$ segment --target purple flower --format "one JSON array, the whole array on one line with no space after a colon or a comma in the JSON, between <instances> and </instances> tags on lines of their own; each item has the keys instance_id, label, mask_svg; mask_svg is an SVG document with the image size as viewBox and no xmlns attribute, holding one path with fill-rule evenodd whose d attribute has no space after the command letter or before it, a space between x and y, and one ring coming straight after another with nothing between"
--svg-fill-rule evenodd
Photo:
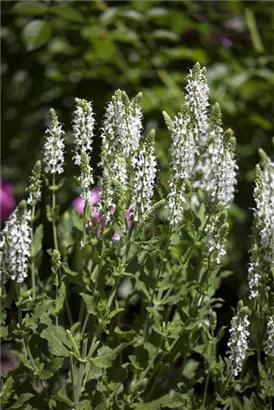
<instances>
[{"instance_id":1,"label":"purple flower","mask_svg":"<svg viewBox=\"0 0 274 410\"><path fill-rule=\"evenodd\" d=\"M5 181L1 180L1 195L0 199L1 209L1 223L4 223L15 208L16 207L16 203L13 192L13 186Z\"/></svg>"}]
</instances>

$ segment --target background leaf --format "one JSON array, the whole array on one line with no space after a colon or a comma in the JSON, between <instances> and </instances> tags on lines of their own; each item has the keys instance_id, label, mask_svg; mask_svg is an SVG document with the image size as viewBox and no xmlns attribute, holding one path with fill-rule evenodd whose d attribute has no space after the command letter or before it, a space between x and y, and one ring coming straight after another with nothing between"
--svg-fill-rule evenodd
<instances>
[{"instance_id":1,"label":"background leaf","mask_svg":"<svg viewBox=\"0 0 274 410\"><path fill-rule=\"evenodd\" d=\"M41 20L33 20L26 25L23 31L22 36L24 42L26 46L29 51L33 50L41 46L46 43L49 39L51 34L51 27L49 23L45 21Z\"/></svg>"}]
</instances>

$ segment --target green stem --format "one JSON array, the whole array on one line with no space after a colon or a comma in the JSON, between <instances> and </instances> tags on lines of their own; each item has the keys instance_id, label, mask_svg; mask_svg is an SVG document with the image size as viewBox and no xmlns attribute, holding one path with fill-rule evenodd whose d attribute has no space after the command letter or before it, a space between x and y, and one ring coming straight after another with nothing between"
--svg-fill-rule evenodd
<instances>
[{"instance_id":1,"label":"green stem","mask_svg":"<svg viewBox=\"0 0 274 410\"><path fill-rule=\"evenodd\" d=\"M31 218L31 234L32 252L31 271L31 275L32 291L32 295L34 301L36 298L36 281L35 262L35 258L33 253L34 249L34 229L33 224L34 226L35 208L35 204L33 207L32 205Z\"/></svg>"},{"instance_id":2,"label":"green stem","mask_svg":"<svg viewBox=\"0 0 274 410\"><path fill-rule=\"evenodd\" d=\"M209 357L207 373L206 381L205 386L203 399L202 408L205 408L206 401L208 389L210 378L210 365L212 358L212 343L211 345L210 351L209 353ZM214 337L213 332L211 329L211 334L212 338Z\"/></svg>"},{"instance_id":3,"label":"green stem","mask_svg":"<svg viewBox=\"0 0 274 410\"><path fill-rule=\"evenodd\" d=\"M23 345L28 357L29 357L31 363L34 371L37 372L38 370L37 366L36 365L30 349L28 343L27 339L24 335L22 338ZM22 330L22 311L20 307L18 309L18 320L20 329Z\"/></svg>"},{"instance_id":4,"label":"green stem","mask_svg":"<svg viewBox=\"0 0 274 410\"><path fill-rule=\"evenodd\" d=\"M81 395L82 392L84 388L83 384L83 380L85 373L85 364L81 362L79 368L77 380L76 389L76 402L78 403L80 399ZM86 358L87 350L87 344L88 340L86 338L83 342L82 355L82 359Z\"/></svg>"},{"instance_id":5,"label":"green stem","mask_svg":"<svg viewBox=\"0 0 274 410\"><path fill-rule=\"evenodd\" d=\"M87 313L84 320L83 326L81 332L81 334L82 338L85 332L86 328L86 327L88 323L90 314L88 313Z\"/></svg>"},{"instance_id":6,"label":"green stem","mask_svg":"<svg viewBox=\"0 0 274 410\"><path fill-rule=\"evenodd\" d=\"M65 306L67 313L67 315L69 320L70 328L73 324L73 320L69 304L67 298L65 298Z\"/></svg>"},{"instance_id":7,"label":"green stem","mask_svg":"<svg viewBox=\"0 0 274 410\"><path fill-rule=\"evenodd\" d=\"M54 215L56 204L56 196L54 188L52 191L52 226L53 232L54 248L57 250L59 250L58 246L57 231L56 227L55 214ZM56 182L55 179L55 174L53 174L52 181L52 186L54 187Z\"/></svg>"},{"instance_id":8,"label":"green stem","mask_svg":"<svg viewBox=\"0 0 274 410\"><path fill-rule=\"evenodd\" d=\"M75 375L74 366L73 357L74 356L70 355L70 366L71 380L72 388L73 400L74 404L76 402L76 398L75 383Z\"/></svg>"}]
</instances>

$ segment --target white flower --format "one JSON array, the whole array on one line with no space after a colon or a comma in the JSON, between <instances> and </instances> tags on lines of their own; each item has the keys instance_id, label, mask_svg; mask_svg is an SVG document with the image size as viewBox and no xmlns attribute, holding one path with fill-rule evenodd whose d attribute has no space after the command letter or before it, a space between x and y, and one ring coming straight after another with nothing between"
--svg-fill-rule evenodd
<instances>
[{"instance_id":1,"label":"white flower","mask_svg":"<svg viewBox=\"0 0 274 410\"><path fill-rule=\"evenodd\" d=\"M102 142L102 167L108 169L110 174L122 184L126 191L129 175L128 168L131 164L132 159L138 151L142 132L142 113L140 105L140 94L130 101L125 92L117 90L107 106L101 134Z\"/></svg>"},{"instance_id":2,"label":"white flower","mask_svg":"<svg viewBox=\"0 0 274 410\"><path fill-rule=\"evenodd\" d=\"M228 229L228 225L226 222L226 212L221 213L217 211L213 211L215 212L208 216L208 220L205 226L204 230L204 234L202 238L202 241L204 245L204 250L205 256L210 261L211 265L215 264L221 264L222 258L226 253L226 240Z\"/></svg>"},{"instance_id":3,"label":"white flower","mask_svg":"<svg viewBox=\"0 0 274 410\"><path fill-rule=\"evenodd\" d=\"M35 206L41 199L41 194L42 196L41 189L41 183L42 185L41 176L41 162L37 161L32 171L32 174L30 178L30 184L27 190L29 194L27 201L28 205Z\"/></svg>"},{"instance_id":4,"label":"white flower","mask_svg":"<svg viewBox=\"0 0 274 410\"><path fill-rule=\"evenodd\" d=\"M248 317L248 313L247 308L243 307L237 313L232 319L231 323L230 334L230 338L228 343L228 347L229 367L232 371L235 377L241 372L246 357L246 353L248 348L248 340L250 333L248 329L250 324Z\"/></svg>"},{"instance_id":5,"label":"white flower","mask_svg":"<svg viewBox=\"0 0 274 410\"><path fill-rule=\"evenodd\" d=\"M147 139L143 145L141 150L135 158L135 175L130 208L132 212L134 221L142 221L151 209L152 197L153 197L156 173L157 171L157 163L155 154L154 141L154 131L148 135Z\"/></svg>"},{"instance_id":6,"label":"white flower","mask_svg":"<svg viewBox=\"0 0 274 410\"><path fill-rule=\"evenodd\" d=\"M274 318L270 316L269 318L268 316L266 335L266 339L264 345L265 354L268 356L274 357Z\"/></svg>"},{"instance_id":7,"label":"white flower","mask_svg":"<svg viewBox=\"0 0 274 410\"><path fill-rule=\"evenodd\" d=\"M89 102L83 99L76 98L76 108L74 112L73 125L74 146L75 146L74 154L73 158L76 165L81 165L81 153L83 149L88 155L89 159L92 151L92 147L94 132L94 127L95 123L93 110L91 102Z\"/></svg>"},{"instance_id":8,"label":"white flower","mask_svg":"<svg viewBox=\"0 0 274 410\"><path fill-rule=\"evenodd\" d=\"M6 223L5 227L2 232L0 244L1 248L1 266L5 265L3 270L7 271L11 279L19 283L23 282L27 276L28 262L31 252L31 240L30 217L30 210L26 209L25 205L19 204L18 208L13 212Z\"/></svg>"},{"instance_id":9,"label":"white flower","mask_svg":"<svg viewBox=\"0 0 274 410\"><path fill-rule=\"evenodd\" d=\"M253 242L251 260L248 272L248 279L250 294L250 298L255 298L259 296L261 286L269 280L271 276L271 271L274 264L274 163L267 159L264 163L263 172L258 165L256 168L256 176L254 193L254 197L256 205L253 232Z\"/></svg>"},{"instance_id":10,"label":"white flower","mask_svg":"<svg viewBox=\"0 0 274 410\"><path fill-rule=\"evenodd\" d=\"M195 161L195 155L197 151L192 130L190 118L189 106L186 104L181 112L172 120L171 127L171 136L172 140L171 151L171 170L169 182L170 190L168 197L168 207L170 211L170 223L174 225L182 221L183 217L184 203L185 205L185 179L191 178Z\"/></svg>"},{"instance_id":11,"label":"white flower","mask_svg":"<svg viewBox=\"0 0 274 410\"><path fill-rule=\"evenodd\" d=\"M207 136L208 124L208 117L209 95L209 88L207 83L206 72L205 68L201 68L199 63L196 63L193 68L190 72L187 78L186 92L185 99L189 104L190 108L190 112L192 113L195 125L195 131L194 133L196 142L199 146L203 146L206 141Z\"/></svg>"},{"instance_id":12,"label":"white flower","mask_svg":"<svg viewBox=\"0 0 274 410\"><path fill-rule=\"evenodd\" d=\"M64 170L64 156L65 146L63 137L64 133L62 126L59 122L55 112L52 108L50 111L50 123L49 127L46 131L46 140L43 151L44 155L44 160L45 172L54 174L56 173L61 174Z\"/></svg>"}]
</instances>

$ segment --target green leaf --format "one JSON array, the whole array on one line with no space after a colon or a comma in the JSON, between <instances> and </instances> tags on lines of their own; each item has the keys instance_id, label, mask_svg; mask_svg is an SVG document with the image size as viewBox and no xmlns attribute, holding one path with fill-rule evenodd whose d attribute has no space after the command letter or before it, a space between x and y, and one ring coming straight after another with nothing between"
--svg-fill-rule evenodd
<instances>
[{"instance_id":1,"label":"green leaf","mask_svg":"<svg viewBox=\"0 0 274 410\"><path fill-rule=\"evenodd\" d=\"M46 21L40 20L33 20L30 22L24 27L22 35L23 40L26 46L28 51L34 50L35 49L41 46L46 43L49 39L51 34L51 28L50 24Z\"/></svg>"},{"instance_id":2,"label":"green leaf","mask_svg":"<svg viewBox=\"0 0 274 410\"><path fill-rule=\"evenodd\" d=\"M183 371L183 376L190 380L194 378L197 367L198 369L199 363L199 362L195 360L191 359L189 359L185 365Z\"/></svg>"},{"instance_id":3,"label":"green leaf","mask_svg":"<svg viewBox=\"0 0 274 410\"><path fill-rule=\"evenodd\" d=\"M83 299L85 303L88 313L93 315L96 316L97 314L94 304L94 300L93 296L84 293L80 293L80 295Z\"/></svg>"},{"instance_id":4,"label":"green leaf","mask_svg":"<svg viewBox=\"0 0 274 410\"><path fill-rule=\"evenodd\" d=\"M78 212L77 211L73 209L71 215L71 220L72 224L75 228L81 232L83 231L83 221L80 216Z\"/></svg>"},{"instance_id":5,"label":"green leaf","mask_svg":"<svg viewBox=\"0 0 274 410\"><path fill-rule=\"evenodd\" d=\"M75 410L92 410L93 408L91 406L90 401L86 400L85 400L83 401L82 401L78 404L77 405L76 403Z\"/></svg>"},{"instance_id":6,"label":"green leaf","mask_svg":"<svg viewBox=\"0 0 274 410\"><path fill-rule=\"evenodd\" d=\"M135 331L132 329L128 331L123 331L119 329L120 328L116 326L114 330L115 333L119 335L122 339L124 339L128 341L132 341L136 335Z\"/></svg>"},{"instance_id":7,"label":"green leaf","mask_svg":"<svg viewBox=\"0 0 274 410\"><path fill-rule=\"evenodd\" d=\"M180 407L184 404L184 400L182 398L180 394L176 393L172 391L166 395L161 397L158 399L148 403L141 404L136 407L136 410L159 410L164 406L170 408L176 408Z\"/></svg>"},{"instance_id":8,"label":"green leaf","mask_svg":"<svg viewBox=\"0 0 274 410\"><path fill-rule=\"evenodd\" d=\"M7 403L10 397L14 391L14 381L12 377L10 375L2 386L1 395L0 393L1 401L1 406L2 406Z\"/></svg>"},{"instance_id":9,"label":"green leaf","mask_svg":"<svg viewBox=\"0 0 274 410\"><path fill-rule=\"evenodd\" d=\"M60 17L62 17L67 20L75 22L80 22L80 23L84 21L83 15L75 8L71 7L67 5L61 5L59 6L54 6L50 8L50 12Z\"/></svg>"},{"instance_id":10,"label":"green leaf","mask_svg":"<svg viewBox=\"0 0 274 410\"><path fill-rule=\"evenodd\" d=\"M35 257L39 252L42 248L43 230L43 226L41 223L36 229L34 234L33 243L33 247L32 256Z\"/></svg>"},{"instance_id":11,"label":"green leaf","mask_svg":"<svg viewBox=\"0 0 274 410\"><path fill-rule=\"evenodd\" d=\"M0 326L0 339L3 340L6 338L7 338L8 334L8 328L3 326Z\"/></svg>"},{"instance_id":12,"label":"green leaf","mask_svg":"<svg viewBox=\"0 0 274 410\"><path fill-rule=\"evenodd\" d=\"M16 409L21 408L22 410L22 405L28 401L31 400L29 399L35 395L31 393L21 393L16 402L10 407L9 406L7 410Z\"/></svg>"},{"instance_id":13,"label":"green leaf","mask_svg":"<svg viewBox=\"0 0 274 410\"><path fill-rule=\"evenodd\" d=\"M61 285L58 291L58 298L56 302L56 313L60 312L63 307L66 295L66 287L64 282L61 282Z\"/></svg>"},{"instance_id":14,"label":"green leaf","mask_svg":"<svg viewBox=\"0 0 274 410\"><path fill-rule=\"evenodd\" d=\"M45 370L39 377L40 379L45 380L51 378L61 367L64 361L64 359L59 357L52 359L49 364Z\"/></svg>"},{"instance_id":15,"label":"green leaf","mask_svg":"<svg viewBox=\"0 0 274 410\"><path fill-rule=\"evenodd\" d=\"M111 312L110 313L108 316L108 319L112 319L114 317L119 313L125 310L124 308L117 308L115 309Z\"/></svg>"},{"instance_id":16,"label":"green leaf","mask_svg":"<svg viewBox=\"0 0 274 410\"><path fill-rule=\"evenodd\" d=\"M95 380L99 379L102 375L103 371L102 368L100 368L91 363L88 363L89 367L88 368L86 379L87 383L90 380Z\"/></svg>"},{"instance_id":17,"label":"green leaf","mask_svg":"<svg viewBox=\"0 0 274 410\"><path fill-rule=\"evenodd\" d=\"M111 366L114 359L116 358L117 354L127 346L131 344L126 342L121 344L114 349L112 349L108 346L104 346L99 349L95 358L91 359L92 363L96 366L100 368L107 368Z\"/></svg>"},{"instance_id":18,"label":"green leaf","mask_svg":"<svg viewBox=\"0 0 274 410\"><path fill-rule=\"evenodd\" d=\"M21 1L16 3L12 10L16 13L22 15L32 16L37 15L42 15L45 13L46 9L45 5L39 2L33 1Z\"/></svg>"},{"instance_id":19,"label":"green leaf","mask_svg":"<svg viewBox=\"0 0 274 410\"><path fill-rule=\"evenodd\" d=\"M68 338L66 332L63 327L60 326L59 325L57 329L55 326L51 325L47 327L49 328L44 329L41 334L40 336L48 341L48 347L51 353L56 356L63 357L67 357L70 355L71 343Z\"/></svg>"},{"instance_id":20,"label":"green leaf","mask_svg":"<svg viewBox=\"0 0 274 410\"><path fill-rule=\"evenodd\" d=\"M65 386L62 386L57 392L54 396L54 398L60 401L69 405L70 406L74 407L74 403L68 398L66 391Z\"/></svg>"}]
</instances>

